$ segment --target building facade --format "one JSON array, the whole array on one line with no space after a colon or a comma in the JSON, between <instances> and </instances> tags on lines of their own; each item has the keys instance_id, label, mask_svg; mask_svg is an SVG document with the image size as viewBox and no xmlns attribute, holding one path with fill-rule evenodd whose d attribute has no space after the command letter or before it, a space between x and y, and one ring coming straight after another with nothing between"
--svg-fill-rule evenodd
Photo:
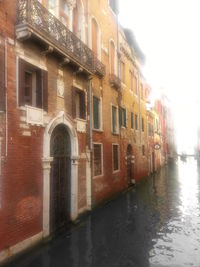
<instances>
[{"instance_id":1,"label":"building facade","mask_svg":"<svg viewBox=\"0 0 200 267\"><path fill-rule=\"evenodd\" d=\"M110 0L95 1L83 0L18 0L8 1L2 0L0 4L0 131L0 219L0 262L5 260L56 232L61 227L102 202L148 175L150 163L149 157L153 152L149 146L148 123L155 124L154 142L161 144L157 124L158 116L156 112L151 112L151 120L146 108L146 83L141 73L142 54L129 31L120 27L118 20L118 7L116 1ZM160 156L156 151L155 158L155 167L159 164Z\"/></svg>"}]
</instances>

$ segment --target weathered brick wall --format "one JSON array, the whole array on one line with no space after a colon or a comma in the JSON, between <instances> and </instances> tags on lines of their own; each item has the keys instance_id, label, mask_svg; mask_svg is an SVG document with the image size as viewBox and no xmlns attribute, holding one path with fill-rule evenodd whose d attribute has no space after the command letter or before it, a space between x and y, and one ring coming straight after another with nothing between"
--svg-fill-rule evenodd
<instances>
[{"instance_id":1,"label":"weathered brick wall","mask_svg":"<svg viewBox=\"0 0 200 267\"><path fill-rule=\"evenodd\" d=\"M47 121L53 119L60 111L64 110L66 117L70 120L72 125L76 126L75 122L72 118L72 86L74 81L87 91L88 85L87 78L81 74L76 75L74 70L69 66L62 67L65 84L65 92L64 99L57 97L57 87L58 69L60 69L59 62L54 56L50 55L45 56L41 54L41 48L30 41L23 44L15 43L14 39L15 11L15 1L4 1L0 3L0 10L1 14L0 19L2 32L9 38L7 45L7 88L8 106L7 110L8 120L8 154L3 163L1 180L2 186L2 205L0 209L0 226L0 251L18 243L42 231L43 188L43 171L42 167L43 147L44 132L45 128L41 126L33 126L26 124L25 117L25 111L19 108L17 104L17 57L23 57L34 60L39 67L41 62L48 68L48 107L49 111L46 117ZM79 195L78 208L82 210L86 209L86 158L84 158L85 153L88 146L88 134L78 134L80 159L78 163L78 185ZM5 154L5 115L1 115L2 121L1 129L2 133L2 153Z\"/></svg>"}]
</instances>

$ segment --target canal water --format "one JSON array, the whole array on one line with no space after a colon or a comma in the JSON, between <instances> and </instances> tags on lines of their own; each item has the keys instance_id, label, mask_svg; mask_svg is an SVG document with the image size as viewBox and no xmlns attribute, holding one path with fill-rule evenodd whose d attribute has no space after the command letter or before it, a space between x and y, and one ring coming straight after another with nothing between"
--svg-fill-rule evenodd
<instances>
[{"instance_id":1,"label":"canal water","mask_svg":"<svg viewBox=\"0 0 200 267\"><path fill-rule=\"evenodd\" d=\"M101 267L162 267L166 266L175 267L191 266L200 267L200 176L196 161L191 159L186 162L179 161L175 164L164 168L157 174L149 178L142 181L129 191L118 198L110 202L103 207L97 209L90 215L82 220L78 226L64 232L49 243L15 261L8 267Z\"/></svg>"}]
</instances>

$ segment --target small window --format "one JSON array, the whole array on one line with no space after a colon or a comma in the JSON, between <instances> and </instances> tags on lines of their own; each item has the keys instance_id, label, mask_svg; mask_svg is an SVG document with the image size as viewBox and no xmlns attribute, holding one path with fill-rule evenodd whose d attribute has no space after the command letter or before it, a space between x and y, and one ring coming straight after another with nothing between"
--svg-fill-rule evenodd
<instances>
[{"instance_id":1,"label":"small window","mask_svg":"<svg viewBox=\"0 0 200 267\"><path fill-rule=\"evenodd\" d=\"M133 74L131 70L129 71L130 83L130 90L133 91Z\"/></svg>"},{"instance_id":2,"label":"small window","mask_svg":"<svg viewBox=\"0 0 200 267\"><path fill-rule=\"evenodd\" d=\"M95 19L93 18L91 22L91 32L92 42L91 46L92 44L92 49L96 57L99 58L100 56L100 33L98 25Z\"/></svg>"},{"instance_id":3,"label":"small window","mask_svg":"<svg viewBox=\"0 0 200 267\"><path fill-rule=\"evenodd\" d=\"M100 111L101 111L100 103L101 103L99 98L98 98L94 96L93 99L93 128L96 129L101 129L101 115Z\"/></svg>"},{"instance_id":4,"label":"small window","mask_svg":"<svg viewBox=\"0 0 200 267\"><path fill-rule=\"evenodd\" d=\"M103 175L102 174L102 168L103 170L102 165L103 165L102 162L102 144L94 144L93 147L93 152L94 154L93 159L94 175L95 176Z\"/></svg>"},{"instance_id":5,"label":"small window","mask_svg":"<svg viewBox=\"0 0 200 267\"><path fill-rule=\"evenodd\" d=\"M115 74L116 69L115 68L115 45L113 41L110 41L110 73L111 75Z\"/></svg>"},{"instance_id":6,"label":"small window","mask_svg":"<svg viewBox=\"0 0 200 267\"><path fill-rule=\"evenodd\" d=\"M135 128L134 127L134 115L132 111L131 113L131 129Z\"/></svg>"},{"instance_id":7,"label":"small window","mask_svg":"<svg viewBox=\"0 0 200 267\"><path fill-rule=\"evenodd\" d=\"M27 105L47 110L48 102L48 80L47 71L42 70L35 66L21 59L19 59L19 106L22 106Z\"/></svg>"},{"instance_id":8,"label":"small window","mask_svg":"<svg viewBox=\"0 0 200 267\"><path fill-rule=\"evenodd\" d=\"M145 145L142 145L142 155L145 156Z\"/></svg>"},{"instance_id":9,"label":"small window","mask_svg":"<svg viewBox=\"0 0 200 267\"><path fill-rule=\"evenodd\" d=\"M135 114L135 130L138 130L138 116L139 115Z\"/></svg>"},{"instance_id":10,"label":"small window","mask_svg":"<svg viewBox=\"0 0 200 267\"><path fill-rule=\"evenodd\" d=\"M72 99L73 97L72 104L72 112L73 118L86 119L86 111L85 96L85 92L82 90L76 89L78 88L73 88L73 94Z\"/></svg>"},{"instance_id":11,"label":"small window","mask_svg":"<svg viewBox=\"0 0 200 267\"><path fill-rule=\"evenodd\" d=\"M120 126L125 127L126 127L126 109L120 107L119 112L119 116Z\"/></svg>"},{"instance_id":12,"label":"small window","mask_svg":"<svg viewBox=\"0 0 200 267\"><path fill-rule=\"evenodd\" d=\"M112 133L118 133L118 120L117 111L117 107L113 106L112 107Z\"/></svg>"},{"instance_id":13,"label":"small window","mask_svg":"<svg viewBox=\"0 0 200 267\"><path fill-rule=\"evenodd\" d=\"M121 61L121 79L122 83L125 83L125 66L124 62Z\"/></svg>"},{"instance_id":14,"label":"small window","mask_svg":"<svg viewBox=\"0 0 200 267\"><path fill-rule=\"evenodd\" d=\"M144 94L143 89L143 85L141 83L141 90L140 91L141 95L141 99L144 99L144 95L142 94Z\"/></svg>"},{"instance_id":15,"label":"small window","mask_svg":"<svg viewBox=\"0 0 200 267\"><path fill-rule=\"evenodd\" d=\"M113 147L113 171L118 171L119 169L119 146L114 144Z\"/></svg>"},{"instance_id":16,"label":"small window","mask_svg":"<svg viewBox=\"0 0 200 267\"><path fill-rule=\"evenodd\" d=\"M142 130L144 133L144 118L142 118Z\"/></svg>"}]
</instances>

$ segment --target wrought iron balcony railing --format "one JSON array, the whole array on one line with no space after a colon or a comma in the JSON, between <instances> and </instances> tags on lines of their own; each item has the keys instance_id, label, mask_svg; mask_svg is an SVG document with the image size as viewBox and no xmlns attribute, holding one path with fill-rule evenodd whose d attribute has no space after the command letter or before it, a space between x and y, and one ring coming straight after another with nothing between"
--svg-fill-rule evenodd
<instances>
[{"instance_id":1,"label":"wrought iron balcony railing","mask_svg":"<svg viewBox=\"0 0 200 267\"><path fill-rule=\"evenodd\" d=\"M37 38L38 38L54 48L54 50L65 57L69 58L69 60L81 67L90 73L96 73L101 76L105 75L105 65L95 58L93 51L68 29L64 25L61 21L60 21L52 14L37 0L18 0L18 16L16 28L16 34L17 38L22 40L28 38L32 35Z\"/></svg>"},{"instance_id":2,"label":"wrought iron balcony railing","mask_svg":"<svg viewBox=\"0 0 200 267\"><path fill-rule=\"evenodd\" d=\"M109 79L110 85L113 87L117 89L120 89L121 87L121 82L120 78L115 75L116 74L110 74Z\"/></svg>"}]
</instances>

